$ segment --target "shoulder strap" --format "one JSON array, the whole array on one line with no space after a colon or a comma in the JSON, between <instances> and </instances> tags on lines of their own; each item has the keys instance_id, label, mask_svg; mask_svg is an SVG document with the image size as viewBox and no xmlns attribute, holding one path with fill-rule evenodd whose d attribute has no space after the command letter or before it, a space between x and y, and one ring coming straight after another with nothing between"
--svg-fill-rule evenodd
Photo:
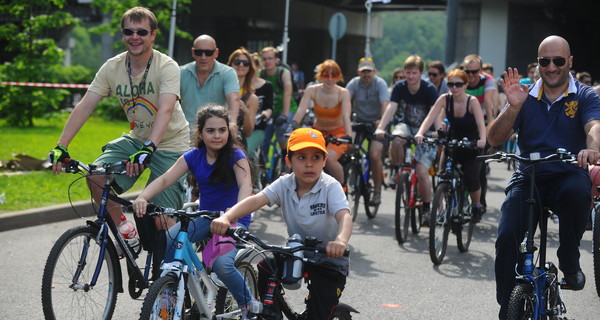
<instances>
[{"instance_id":1,"label":"shoulder strap","mask_svg":"<svg viewBox=\"0 0 600 320\"><path fill-rule=\"evenodd\" d=\"M278 80L278 84L283 91L284 85L283 80L283 76L284 68L282 66L278 66L277 68Z\"/></svg>"},{"instance_id":2,"label":"shoulder strap","mask_svg":"<svg viewBox=\"0 0 600 320\"><path fill-rule=\"evenodd\" d=\"M446 109L445 107L446 113L446 118L450 117L448 115L450 114L453 118L453 100L450 94L446 94Z\"/></svg>"}]
</instances>

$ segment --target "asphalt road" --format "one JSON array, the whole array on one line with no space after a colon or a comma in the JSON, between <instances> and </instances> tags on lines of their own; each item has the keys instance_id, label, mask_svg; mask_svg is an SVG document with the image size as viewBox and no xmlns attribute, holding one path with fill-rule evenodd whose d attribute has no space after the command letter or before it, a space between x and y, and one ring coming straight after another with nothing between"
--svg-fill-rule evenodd
<instances>
[{"instance_id":1,"label":"asphalt road","mask_svg":"<svg viewBox=\"0 0 600 320\"><path fill-rule=\"evenodd\" d=\"M354 319L495 319L498 308L495 299L494 262L494 244L500 204L504 197L503 193L509 174L504 165L493 164L489 181L488 212L476 227L470 250L465 253L459 253L456 244L456 237L451 234L444 264L436 267L431 263L428 252L428 229L423 229L419 235L410 234L408 243L399 246L394 238L393 203L394 196L391 190L384 191L382 205L376 218L371 220L362 212L355 222L351 244L351 272L341 299L361 312L355 315ZM40 286L44 264L53 242L67 229L85 223L79 219L65 221L0 232L0 311L0 319L42 319ZM569 319L588 320L597 319L600 312L600 299L596 294L593 279L591 232L586 232L581 245L581 263L588 282L584 290L577 292L563 291ZM278 208L262 210L256 217L250 230L270 242L283 243L286 231ZM141 306L141 300L133 300L125 293L118 296L114 319L137 319ZM549 260L557 262L555 251L558 237L557 226L550 222L549 241ZM288 291L288 295L300 306L306 290L302 289L292 292Z\"/></svg>"}]
</instances>

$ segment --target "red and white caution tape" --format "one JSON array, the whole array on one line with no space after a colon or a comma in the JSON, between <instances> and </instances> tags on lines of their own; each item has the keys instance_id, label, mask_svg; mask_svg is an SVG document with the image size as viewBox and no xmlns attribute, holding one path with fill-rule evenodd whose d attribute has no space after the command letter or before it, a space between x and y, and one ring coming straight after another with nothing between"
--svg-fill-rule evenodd
<instances>
[{"instance_id":1,"label":"red and white caution tape","mask_svg":"<svg viewBox=\"0 0 600 320\"><path fill-rule=\"evenodd\" d=\"M4 81L0 81L0 85L24 86L35 87L42 87L65 88L74 88L87 89L89 86L89 84L77 84L55 83L48 83L28 82L24 82Z\"/></svg>"}]
</instances>

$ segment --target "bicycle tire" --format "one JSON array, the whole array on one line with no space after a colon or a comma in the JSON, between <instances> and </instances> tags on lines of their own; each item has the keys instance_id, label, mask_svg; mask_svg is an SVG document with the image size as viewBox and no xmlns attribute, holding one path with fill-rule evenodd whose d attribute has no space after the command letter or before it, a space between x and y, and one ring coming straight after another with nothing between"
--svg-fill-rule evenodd
<instances>
[{"instance_id":1,"label":"bicycle tire","mask_svg":"<svg viewBox=\"0 0 600 320\"><path fill-rule=\"evenodd\" d=\"M333 315L332 320L351 320L352 318L351 314L350 312L346 310L342 311L336 310Z\"/></svg>"},{"instance_id":2,"label":"bicycle tire","mask_svg":"<svg viewBox=\"0 0 600 320\"><path fill-rule=\"evenodd\" d=\"M117 284L116 274L118 266L118 255L112 241L108 238L104 260L96 285L92 289L88 286L93 276L99 256L101 247L96 241L98 229L88 226L79 226L70 229L63 233L52 247L44 268L41 291L42 295L42 303L45 319L77 318L82 319L110 319L114 313L117 297ZM90 243L86 255L86 260L80 263L81 251L86 243ZM76 272L80 273L77 284L73 284L73 279ZM83 266L83 269L78 271L78 266Z\"/></svg>"},{"instance_id":3,"label":"bicycle tire","mask_svg":"<svg viewBox=\"0 0 600 320\"><path fill-rule=\"evenodd\" d=\"M177 292L179 280L176 274L172 273L168 273L155 281L151 286L143 302L140 314L140 319L171 319L175 316L177 299ZM183 319L184 314L184 310L180 310L180 313ZM187 292L187 286L185 290Z\"/></svg>"},{"instance_id":4,"label":"bicycle tire","mask_svg":"<svg viewBox=\"0 0 600 320\"><path fill-rule=\"evenodd\" d=\"M220 287L217 294L215 309L215 315L232 312L240 308L237 302L231 293L228 289L224 287ZM236 267L240 272L243 278L245 283L248 287L251 294L258 302L261 299L258 296L258 281L257 274L255 270L252 265L246 262L240 262Z\"/></svg>"},{"instance_id":5,"label":"bicycle tire","mask_svg":"<svg viewBox=\"0 0 600 320\"><path fill-rule=\"evenodd\" d=\"M457 221L457 231L456 235L457 239L457 245L460 252L464 252L468 251L471 241L475 225L472 218L471 211L471 207L469 193L465 190L462 184L457 187L458 202L459 200L458 209L458 215L459 221Z\"/></svg>"},{"instance_id":6,"label":"bicycle tire","mask_svg":"<svg viewBox=\"0 0 600 320\"><path fill-rule=\"evenodd\" d=\"M450 223L452 207L452 201L450 191L450 186L448 182L440 182L434 194L430 215L429 228L429 248L430 258L434 265L438 265L442 263L447 249L448 237L450 230Z\"/></svg>"},{"instance_id":7,"label":"bicycle tire","mask_svg":"<svg viewBox=\"0 0 600 320\"><path fill-rule=\"evenodd\" d=\"M410 211L411 229L413 234L418 234L420 231L422 226L421 222L423 221L423 207L424 206L420 205L413 208L412 207Z\"/></svg>"},{"instance_id":8,"label":"bicycle tire","mask_svg":"<svg viewBox=\"0 0 600 320\"><path fill-rule=\"evenodd\" d=\"M402 244L407 241L408 236L408 232L410 220L410 209L408 206L408 199L410 190L408 188L408 173L402 172L399 176L396 182L395 214L395 228L396 238L399 244Z\"/></svg>"},{"instance_id":9,"label":"bicycle tire","mask_svg":"<svg viewBox=\"0 0 600 320\"><path fill-rule=\"evenodd\" d=\"M529 283L519 283L512 290L507 309L507 320L512 320L533 319L534 312L535 298L533 292L533 286Z\"/></svg>"},{"instance_id":10,"label":"bicycle tire","mask_svg":"<svg viewBox=\"0 0 600 320\"><path fill-rule=\"evenodd\" d=\"M350 201L351 209L352 220L355 221L357 217L358 213L358 209L360 205L361 189L360 167L355 164L351 162L347 167L347 192L349 203Z\"/></svg>"},{"instance_id":11,"label":"bicycle tire","mask_svg":"<svg viewBox=\"0 0 600 320\"><path fill-rule=\"evenodd\" d=\"M371 219L375 218L377 214L380 204L375 205L371 205L370 202L370 196L373 189L373 188L370 183L370 182L365 183L363 179L363 196L365 212L368 218Z\"/></svg>"},{"instance_id":12,"label":"bicycle tire","mask_svg":"<svg viewBox=\"0 0 600 320\"><path fill-rule=\"evenodd\" d=\"M599 297L600 295L600 203L595 203L595 207L593 210L593 217L592 215L593 221L592 240L593 246L593 258L594 274L596 290Z\"/></svg>"}]
</instances>

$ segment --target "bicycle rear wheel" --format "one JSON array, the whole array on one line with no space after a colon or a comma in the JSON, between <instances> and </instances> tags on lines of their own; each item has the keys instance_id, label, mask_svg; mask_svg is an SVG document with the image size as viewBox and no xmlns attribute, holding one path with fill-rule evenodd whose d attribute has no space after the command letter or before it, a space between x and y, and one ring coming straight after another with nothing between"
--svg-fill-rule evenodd
<instances>
[{"instance_id":1,"label":"bicycle rear wheel","mask_svg":"<svg viewBox=\"0 0 600 320\"><path fill-rule=\"evenodd\" d=\"M42 282L42 301L43 311L46 319L62 319L66 318L87 319L111 319L117 301L117 283L116 274L118 266L118 256L112 241L108 239L98 279L94 287L89 285L95 271L101 252L101 244L96 242L98 229L87 226L80 226L68 230L58 239L51 250L45 265Z\"/></svg>"},{"instance_id":2,"label":"bicycle rear wheel","mask_svg":"<svg viewBox=\"0 0 600 320\"><path fill-rule=\"evenodd\" d=\"M216 315L233 312L240 309L239 305L231 293L228 289L224 287L220 287L217 294L215 312ZM257 284L258 280L256 271L249 263L245 262L241 262L236 266L239 271L244 279L244 281L252 296L258 301L260 301L260 297L258 295L258 291Z\"/></svg>"},{"instance_id":3,"label":"bicycle rear wheel","mask_svg":"<svg viewBox=\"0 0 600 320\"><path fill-rule=\"evenodd\" d=\"M531 284L527 283L519 283L514 287L512 292L510 298L507 311L507 320L512 320L533 319L535 302L535 298L533 292L533 288Z\"/></svg>"},{"instance_id":4,"label":"bicycle rear wheel","mask_svg":"<svg viewBox=\"0 0 600 320\"><path fill-rule=\"evenodd\" d=\"M353 163L349 163L345 171L347 179L347 193L348 199L350 203L351 208L352 220L355 221L358 214L358 209L360 205L360 199L362 195L361 188L361 174L359 166Z\"/></svg>"},{"instance_id":5,"label":"bicycle rear wheel","mask_svg":"<svg viewBox=\"0 0 600 320\"><path fill-rule=\"evenodd\" d=\"M140 314L140 319L173 319L177 312L176 308L177 298L177 289L179 281L178 277L173 273L169 273L155 281L151 286L144 300ZM178 310L182 318L184 315L183 310Z\"/></svg>"},{"instance_id":6,"label":"bicycle rear wheel","mask_svg":"<svg viewBox=\"0 0 600 320\"><path fill-rule=\"evenodd\" d=\"M600 203L595 203L595 207L592 211L593 227L593 261L595 282L596 290L599 297L600 295Z\"/></svg>"},{"instance_id":7,"label":"bicycle rear wheel","mask_svg":"<svg viewBox=\"0 0 600 320\"><path fill-rule=\"evenodd\" d=\"M410 221L410 209L408 205L409 194L410 190L409 188L408 173L402 172L396 182L395 214L395 228L396 238L399 244L401 244L407 241L409 225Z\"/></svg>"},{"instance_id":8,"label":"bicycle rear wheel","mask_svg":"<svg viewBox=\"0 0 600 320\"><path fill-rule=\"evenodd\" d=\"M458 229L456 234L457 238L457 245L460 252L464 252L468 251L470 245L475 224L473 222L471 211L471 207L469 193L465 190L463 185L459 185L457 188L457 194L459 203L458 210L458 219L460 219L456 223Z\"/></svg>"},{"instance_id":9,"label":"bicycle rear wheel","mask_svg":"<svg viewBox=\"0 0 600 320\"><path fill-rule=\"evenodd\" d=\"M429 220L429 250L431 261L436 265L441 264L445 255L450 227L450 220L452 208L452 200L450 190L450 186L448 182L441 182L438 185L434 194Z\"/></svg>"},{"instance_id":10,"label":"bicycle rear wheel","mask_svg":"<svg viewBox=\"0 0 600 320\"><path fill-rule=\"evenodd\" d=\"M366 214L369 219L372 219L376 217L380 204L375 205L371 205L370 202L370 197L373 188L370 183L365 183L363 179L363 194L364 206Z\"/></svg>"},{"instance_id":11,"label":"bicycle rear wheel","mask_svg":"<svg viewBox=\"0 0 600 320\"><path fill-rule=\"evenodd\" d=\"M410 209L411 228L413 233L413 234L417 234L420 232L422 224L421 223L423 220L423 214L424 214L422 204Z\"/></svg>"}]
</instances>

